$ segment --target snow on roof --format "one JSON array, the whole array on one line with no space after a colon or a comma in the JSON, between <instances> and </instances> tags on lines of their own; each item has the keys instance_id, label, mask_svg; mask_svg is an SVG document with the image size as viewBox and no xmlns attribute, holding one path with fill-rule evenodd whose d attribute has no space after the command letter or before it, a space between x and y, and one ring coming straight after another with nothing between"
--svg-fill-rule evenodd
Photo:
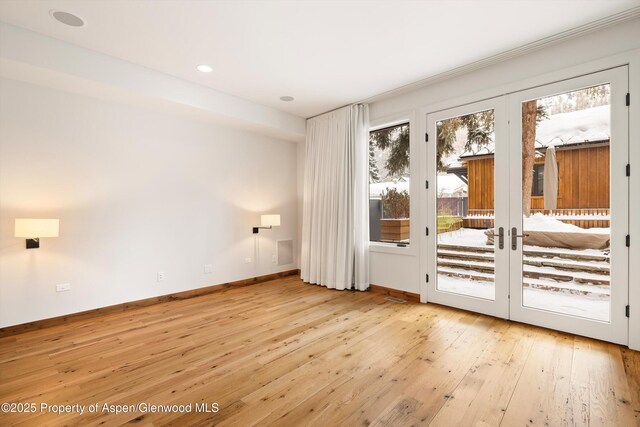
<instances>
[{"instance_id":1,"label":"snow on roof","mask_svg":"<svg viewBox=\"0 0 640 427\"><path fill-rule=\"evenodd\" d=\"M551 115L536 126L536 141L535 145L537 149L545 148L552 145L557 147L565 145L598 141L610 140L610 105L605 105L576 111ZM492 142L481 148L463 152L459 158L493 154L496 145Z\"/></svg>"},{"instance_id":2,"label":"snow on roof","mask_svg":"<svg viewBox=\"0 0 640 427\"><path fill-rule=\"evenodd\" d=\"M461 197L466 196L467 190L467 184L463 182L460 178L453 174L438 174L437 179L437 189L439 197ZM393 188L400 192L405 190L409 192L410 186L410 182L409 178L403 178L403 180L391 181L375 183L370 183L369 192L370 197L379 198L383 192Z\"/></svg>"},{"instance_id":3,"label":"snow on roof","mask_svg":"<svg viewBox=\"0 0 640 427\"><path fill-rule=\"evenodd\" d=\"M467 184L462 181L459 177L454 174L437 174L437 191L438 197L461 197L466 196L467 192Z\"/></svg>"},{"instance_id":4,"label":"snow on roof","mask_svg":"<svg viewBox=\"0 0 640 427\"><path fill-rule=\"evenodd\" d=\"M549 116L549 118L539 123L536 129L536 144L537 148L547 147L550 145L558 146L584 142L608 140L610 137L610 105L596 107L567 113L562 113Z\"/></svg>"},{"instance_id":5,"label":"snow on roof","mask_svg":"<svg viewBox=\"0 0 640 427\"><path fill-rule=\"evenodd\" d=\"M380 197L382 193L394 187L399 193L405 190L409 193L410 183L410 178L403 178L402 180L382 182L376 183L370 183L369 189L369 193L370 197Z\"/></svg>"}]
</instances>

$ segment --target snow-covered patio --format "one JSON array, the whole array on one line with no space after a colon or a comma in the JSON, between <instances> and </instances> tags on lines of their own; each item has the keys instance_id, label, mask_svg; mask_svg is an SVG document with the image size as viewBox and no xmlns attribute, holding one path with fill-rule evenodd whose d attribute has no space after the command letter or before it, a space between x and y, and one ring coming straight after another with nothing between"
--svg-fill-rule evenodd
<instances>
[{"instance_id":1,"label":"snow-covered patio","mask_svg":"<svg viewBox=\"0 0 640 427\"><path fill-rule=\"evenodd\" d=\"M532 308L556 312L602 321L609 321L610 306L609 259L608 251L597 249L575 249L544 247L525 245L523 249L523 305ZM487 299L495 299L493 245L488 245L485 230L463 228L459 230L438 234L438 279L437 288L442 291L451 292ZM525 221L524 231L533 230L582 232L609 233L608 229L586 230L549 218L535 218Z\"/></svg>"}]
</instances>

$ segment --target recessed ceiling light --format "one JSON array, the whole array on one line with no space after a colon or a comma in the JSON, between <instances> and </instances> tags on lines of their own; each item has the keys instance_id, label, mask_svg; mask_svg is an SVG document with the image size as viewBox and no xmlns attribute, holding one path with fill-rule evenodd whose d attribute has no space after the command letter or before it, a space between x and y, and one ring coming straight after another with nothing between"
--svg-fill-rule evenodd
<instances>
[{"instance_id":1,"label":"recessed ceiling light","mask_svg":"<svg viewBox=\"0 0 640 427\"><path fill-rule=\"evenodd\" d=\"M57 10L51 10L50 15L59 22L69 26L77 27L81 27L85 25L84 20L76 15L68 12Z\"/></svg>"},{"instance_id":2,"label":"recessed ceiling light","mask_svg":"<svg viewBox=\"0 0 640 427\"><path fill-rule=\"evenodd\" d=\"M284 96L280 97L280 100L285 102L289 102L294 101L295 98L291 96Z\"/></svg>"},{"instance_id":3,"label":"recessed ceiling light","mask_svg":"<svg viewBox=\"0 0 640 427\"><path fill-rule=\"evenodd\" d=\"M196 67L196 69L199 71L203 73L209 73L213 71L213 68L210 66L205 64L201 64Z\"/></svg>"}]
</instances>

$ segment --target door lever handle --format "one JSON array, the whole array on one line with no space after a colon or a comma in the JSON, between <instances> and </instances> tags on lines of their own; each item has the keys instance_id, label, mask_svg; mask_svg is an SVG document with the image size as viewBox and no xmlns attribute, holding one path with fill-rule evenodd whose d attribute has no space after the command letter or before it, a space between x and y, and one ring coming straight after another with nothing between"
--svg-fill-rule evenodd
<instances>
[{"instance_id":1,"label":"door lever handle","mask_svg":"<svg viewBox=\"0 0 640 427\"><path fill-rule=\"evenodd\" d=\"M503 249L504 247L504 229L503 227L499 227L498 232L498 234L492 234L492 236L500 238L498 240L498 245L499 249Z\"/></svg>"},{"instance_id":2,"label":"door lever handle","mask_svg":"<svg viewBox=\"0 0 640 427\"><path fill-rule=\"evenodd\" d=\"M518 234L517 233L517 229L518 228L514 227L511 230L511 242L512 250L517 250L517 238L523 238L529 236L529 234L524 233L520 235Z\"/></svg>"}]
</instances>

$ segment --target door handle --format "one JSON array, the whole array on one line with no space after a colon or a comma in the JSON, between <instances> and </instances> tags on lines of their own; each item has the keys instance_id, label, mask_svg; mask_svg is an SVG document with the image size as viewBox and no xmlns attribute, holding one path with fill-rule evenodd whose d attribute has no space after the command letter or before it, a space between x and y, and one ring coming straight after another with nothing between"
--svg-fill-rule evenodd
<instances>
[{"instance_id":1,"label":"door handle","mask_svg":"<svg viewBox=\"0 0 640 427\"><path fill-rule=\"evenodd\" d=\"M498 232L498 234L492 234L492 236L497 237L499 238L498 243L499 250L504 248L504 229L503 227L499 227Z\"/></svg>"},{"instance_id":2,"label":"door handle","mask_svg":"<svg viewBox=\"0 0 640 427\"><path fill-rule=\"evenodd\" d=\"M514 227L511 230L511 242L512 250L517 250L517 238L523 238L528 236L528 234L524 233L520 235L517 234L517 229L518 228Z\"/></svg>"}]
</instances>

